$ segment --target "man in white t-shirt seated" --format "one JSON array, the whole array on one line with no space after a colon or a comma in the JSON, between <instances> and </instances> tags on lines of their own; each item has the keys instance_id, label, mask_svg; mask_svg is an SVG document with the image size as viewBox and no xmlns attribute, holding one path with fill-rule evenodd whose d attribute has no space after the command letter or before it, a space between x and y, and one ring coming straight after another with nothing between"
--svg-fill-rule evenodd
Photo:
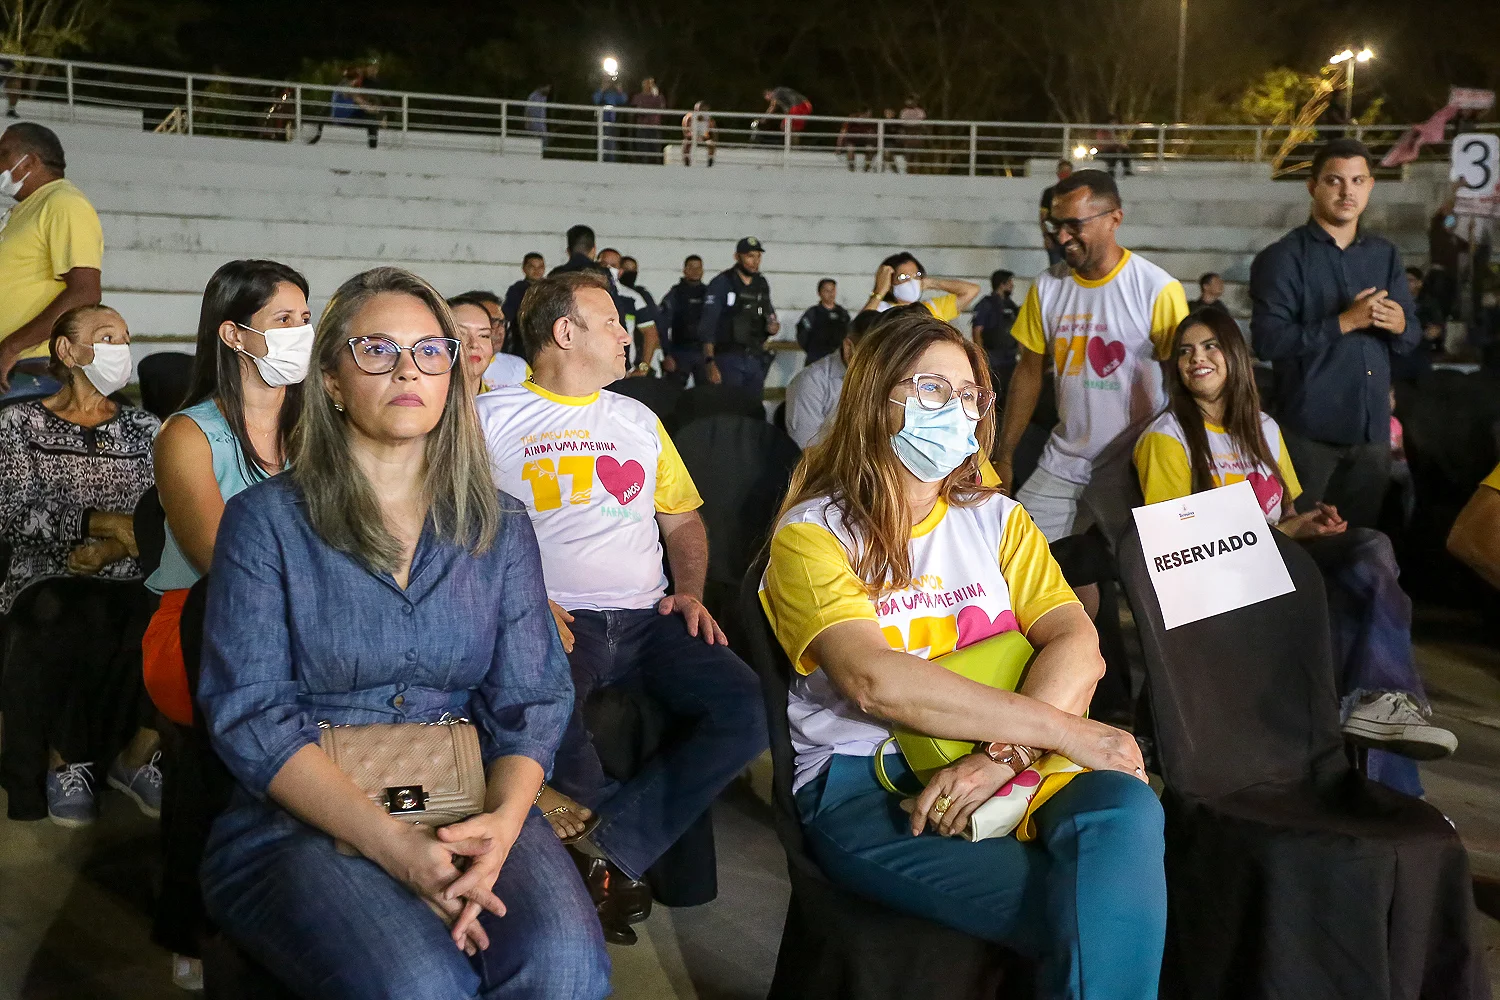
<instances>
[{"instance_id":1,"label":"man in white t-shirt seated","mask_svg":"<svg viewBox=\"0 0 1500 1000\"><path fill-rule=\"evenodd\" d=\"M709 552L699 494L663 425L643 403L602 388L623 377L631 334L622 326L605 278L593 271L573 271L540 280L528 290L520 308L521 338L533 369L531 379L480 396L476 404L499 487L525 503L537 535L547 589L570 660L576 692L575 710L539 804L559 835L590 857L584 868L609 941L634 942L630 926L649 914L650 893L639 880L741 770L767 746L768 735L757 677L730 651L721 629L701 602ZM583 719L582 706L594 692L634 680L676 720L669 746L622 785L606 776ZM663 548L673 575L672 594L663 567Z\"/></svg>"}]
</instances>

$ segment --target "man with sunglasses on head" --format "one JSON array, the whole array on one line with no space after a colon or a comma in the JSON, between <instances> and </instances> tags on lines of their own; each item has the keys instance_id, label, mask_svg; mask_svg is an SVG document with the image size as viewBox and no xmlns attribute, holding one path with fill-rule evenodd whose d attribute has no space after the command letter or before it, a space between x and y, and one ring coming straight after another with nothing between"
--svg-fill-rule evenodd
<instances>
[{"instance_id":1,"label":"man with sunglasses on head","mask_svg":"<svg viewBox=\"0 0 1500 1000\"><path fill-rule=\"evenodd\" d=\"M1097 471L1117 450L1109 445L1123 441L1126 462L1137 428L1162 410L1166 399L1159 362L1167 354L1175 329L1188 312L1183 286L1162 269L1119 245L1115 234L1124 216L1114 179L1101 170L1076 171L1055 186L1046 227L1064 255L1063 261L1039 275L1028 292L1011 332L1020 349L1009 384L996 465L1004 488L1022 502L1050 543L1079 532L1079 501ZM1035 411L1047 358L1051 357L1059 420L1046 445L1037 468L1017 493L1012 476L1013 453Z\"/></svg>"},{"instance_id":2,"label":"man with sunglasses on head","mask_svg":"<svg viewBox=\"0 0 1500 1000\"><path fill-rule=\"evenodd\" d=\"M702 602L709 550L696 487L661 422L643 403L605 388L625 376L630 333L621 322L604 275L587 269L546 278L528 290L520 310L521 335L534 371L527 381L485 394L476 403L498 487L524 503L536 531L548 593L572 670L576 707L538 805L558 836L575 849L609 942L634 943L631 926L649 915L651 899L644 872L704 813L719 793L768 743L757 676L728 647L725 635ZM594 692L626 683L640 686L671 718L661 752L643 762L633 777L623 783L607 776L581 708ZM605 746L617 734L598 733ZM663 571L664 550L672 584Z\"/></svg>"}]
</instances>

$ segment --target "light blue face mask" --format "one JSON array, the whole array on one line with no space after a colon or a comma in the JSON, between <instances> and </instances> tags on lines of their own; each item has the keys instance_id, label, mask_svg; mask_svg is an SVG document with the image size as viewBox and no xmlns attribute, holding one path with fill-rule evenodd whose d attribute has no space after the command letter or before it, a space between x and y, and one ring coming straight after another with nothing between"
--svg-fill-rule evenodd
<instances>
[{"instance_id":1,"label":"light blue face mask","mask_svg":"<svg viewBox=\"0 0 1500 1000\"><path fill-rule=\"evenodd\" d=\"M979 449L975 432L977 423L965 414L960 400L955 396L946 404L935 410L924 409L913 395L902 401L905 415L904 427L891 438L892 446L903 465L922 482L938 482L945 478Z\"/></svg>"}]
</instances>

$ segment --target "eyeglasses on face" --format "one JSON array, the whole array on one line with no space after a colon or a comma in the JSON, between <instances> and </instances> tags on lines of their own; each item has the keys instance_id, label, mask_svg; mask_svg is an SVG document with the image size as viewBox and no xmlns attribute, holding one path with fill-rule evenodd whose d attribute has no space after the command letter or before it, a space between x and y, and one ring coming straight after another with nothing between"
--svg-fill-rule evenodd
<instances>
[{"instance_id":1,"label":"eyeglasses on face","mask_svg":"<svg viewBox=\"0 0 1500 1000\"><path fill-rule=\"evenodd\" d=\"M1089 216L1080 218L1057 218L1049 215L1043 224L1049 234L1055 236L1064 230L1074 237L1080 235L1083 224L1110 214L1115 210L1111 208Z\"/></svg>"},{"instance_id":2,"label":"eyeglasses on face","mask_svg":"<svg viewBox=\"0 0 1500 1000\"><path fill-rule=\"evenodd\" d=\"M417 369L424 374L436 376L449 372L457 361L462 347L460 341L451 338L437 337L424 338L410 347L404 347L387 338L378 336L351 337L347 342L356 363L363 372L374 375L387 374L397 369L402 352L410 352Z\"/></svg>"},{"instance_id":3,"label":"eyeglasses on face","mask_svg":"<svg viewBox=\"0 0 1500 1000\"><path fill-rule=\"evenodd\" d=\"M975 421L980 420L991 411L996 399L996 393L971 383L956 390L948 379L940 375L919 372L913 377L896 382L897 386L910 385L916 398L923 409L936 411L946 405L956 393L966 416ZM904 400L892 398L892 402L904 405Z\"/></svg>"}]
</instances>

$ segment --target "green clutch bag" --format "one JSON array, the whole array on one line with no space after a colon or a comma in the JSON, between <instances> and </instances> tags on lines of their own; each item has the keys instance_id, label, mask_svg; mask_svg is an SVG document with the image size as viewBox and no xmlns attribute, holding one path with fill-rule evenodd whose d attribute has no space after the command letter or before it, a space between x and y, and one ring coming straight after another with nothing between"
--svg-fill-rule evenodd
<instances>
[{"instance_id":1,"label":"green clutch bag","mask_svg":"<svg viewBox=\"0 0 1500 1000\"><path fill-rule=\"evenodd\" d=\"M1019 686L1036 651L1020 631L1010 630L936 658L934 662L966 678L990 687L1013 691ZM884 764L886 744L894 740L910 768L924 785L939 771L962 757L974 752L978 744L972 741L942 739L904 730L897 727L893 736L876 748L875 763L877 778L886 791L899 795L907 795L887 775Z\"/></svg>"}]
</instances>

